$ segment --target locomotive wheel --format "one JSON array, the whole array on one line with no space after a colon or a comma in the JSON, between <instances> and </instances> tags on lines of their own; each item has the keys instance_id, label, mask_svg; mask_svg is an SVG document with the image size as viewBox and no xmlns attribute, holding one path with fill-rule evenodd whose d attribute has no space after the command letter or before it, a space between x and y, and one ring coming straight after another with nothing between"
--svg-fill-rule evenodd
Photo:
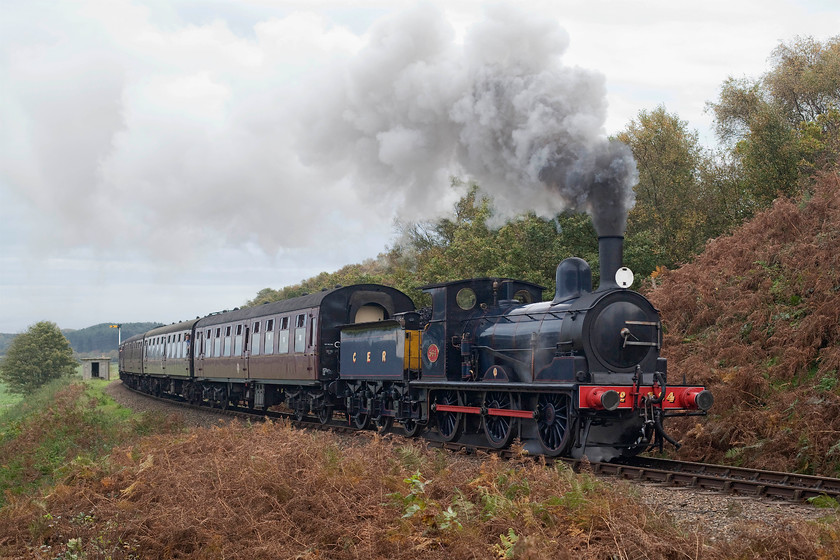
<instances>
[{"instance_id":1,"label":"locomotive wheel","mask_svg":"<svg viewBox=\"0 0 840 560\"><path fill-rule=\"evenodd\" d=\"M571 426L570 418L571 404L569 394L544 394L539 397L538 406L539 414L537 422L539 437L547 456L557 456L564 452L570 442Z\"/></svg>"},{"instance_id":2,"label":"locomotive wheel","mask_svg":"<svg viewBox=\"0 0 840 560\"><path fill-rule=\"evenodd\" d=\"M448 442L453 441L458 438L462 425L462 416L460 413L448 412L436 412L435 415L437 425L437 429L444 441ZM439 393L436 398L436 403L444 405L459 405L457 393L453 391L444 391Z\"/></svg>"},{"instance_id":3,"label":"locomotive wheel","mask_svg":"<svg viewBox=\"0 0 840 560\"><path fill-rule=\"evenodd\" d=\"M517 419L510 417L484 415L483 420L484 432L490 446L497 449L502 449L508 446L516 433L518 424ZM518 400L513 394L504 392L494 392L485 393L484 404L485 408L510 409L518 409Z\"/></svg>"}]
</instances>

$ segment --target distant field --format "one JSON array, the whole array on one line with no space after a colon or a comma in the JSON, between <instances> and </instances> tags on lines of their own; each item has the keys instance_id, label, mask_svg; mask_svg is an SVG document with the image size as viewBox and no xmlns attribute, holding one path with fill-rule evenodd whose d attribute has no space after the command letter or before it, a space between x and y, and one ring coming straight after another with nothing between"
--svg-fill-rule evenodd
<instances>
[{"instance_id":1,"label":"distant field","mask_svg":"<svg viewBox=\"0 0 840 560\"><path fill-rule=\"evenodd\" d=\"M0 381L0 410L1 410L18 402L22 398L18 395L7 392L5 384Z\"/></svg>"}]
</instances>

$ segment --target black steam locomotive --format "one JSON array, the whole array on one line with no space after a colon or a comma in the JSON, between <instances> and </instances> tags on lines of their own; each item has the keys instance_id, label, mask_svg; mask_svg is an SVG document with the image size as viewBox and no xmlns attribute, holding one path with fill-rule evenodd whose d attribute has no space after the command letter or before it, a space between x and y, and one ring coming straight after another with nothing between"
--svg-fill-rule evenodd
<instances>
[{"instance_id":1,"label":"black steam locomotive","mask_svg":"<svg viewBox=\"0 0 840 560\"><path fill-rule=\"evenodd\" d=\"M361 429L373 426L384 431L397 422L407 435L505 448L518 437L530 452L604 460L620 456L632 456L665 440L678 445L664 430L662 420L669 416L702 415L713 405L712 395L702 387L669 383L666 358L659 357L662 337L659 313L644 296L629 289L633 273L622 267L623 237L600 237L601 285L593 292L590 265L578 258L565 259L557 268L557 289L552 301L541 301L543 288L529 282L500 278L482 278L424 286L432 301L431 314L418 311L409 297L394 288L369 284L344 287L251 308L213 314L203 318L155 329L125 341L120 348L120 376L127 385L156 395L169 394L190 401L224 408L232 404L258 409L284 404L298 419L311 414L328 424L336 410L345 414L351 424Z\"/></svg>"}]
</instances>

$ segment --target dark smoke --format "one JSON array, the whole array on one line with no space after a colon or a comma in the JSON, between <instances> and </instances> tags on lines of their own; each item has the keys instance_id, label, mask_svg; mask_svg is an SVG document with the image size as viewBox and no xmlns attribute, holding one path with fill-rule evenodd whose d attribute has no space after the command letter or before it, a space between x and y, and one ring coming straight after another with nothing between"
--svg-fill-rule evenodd
<instances>
[{"instance_id":1,"label":"dark smoke","mask_svg":"<svg viewBox=\"0 0 840 560\"><path fill-rule=\"evenodd\" d=\"M599 143L577 160L571 160L562 153L551 159L540 172L540 178L549 189L568 202L568 208L586 210L592 218L595 229L599 236L619 236L624 234L627 216L634 202L633 187L637 173L635 161L629 148L624 143L612 140Z\"/></svg>"}]
</instances>

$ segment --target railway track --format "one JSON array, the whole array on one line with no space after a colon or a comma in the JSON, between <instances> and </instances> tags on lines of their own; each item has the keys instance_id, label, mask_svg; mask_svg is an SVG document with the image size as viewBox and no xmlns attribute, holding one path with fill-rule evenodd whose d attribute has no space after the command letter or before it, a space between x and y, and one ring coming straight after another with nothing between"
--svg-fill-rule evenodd
<instances>
[{"instance_id":1,"label":"railway track","mask_svg":"<svg viewBox=\"0 0 840 560\"><path fill-rule=\"evenodd\" d=\"M600 476L620 477L627 480L693 488L715 492L794 502L801 502L821 496L840 500L840 479L836 478L761 470L730 466L681 461L647 457L638 457L615 462L592 462L577 459L544 457L546 464L565 463L578 472L587 471ZM165 397L157 397L128 388L136 393L151 399L225 416L250 420L287 419L306 429L332 430L347 433L359 432L357 428L349 426L347 420L334 419L327 423L322 423L311 417L297 418L291 413L275 411L252 411L246 408L233 408L221 409L191 404ZM505 457L512 457L515 452L510 450L499 450L488 447L452 442L445 442L423 439L428 445L466 454L495 453ZM401 434L401 429L395 428L394 433Z\"/></svg>"}]
</instances>

